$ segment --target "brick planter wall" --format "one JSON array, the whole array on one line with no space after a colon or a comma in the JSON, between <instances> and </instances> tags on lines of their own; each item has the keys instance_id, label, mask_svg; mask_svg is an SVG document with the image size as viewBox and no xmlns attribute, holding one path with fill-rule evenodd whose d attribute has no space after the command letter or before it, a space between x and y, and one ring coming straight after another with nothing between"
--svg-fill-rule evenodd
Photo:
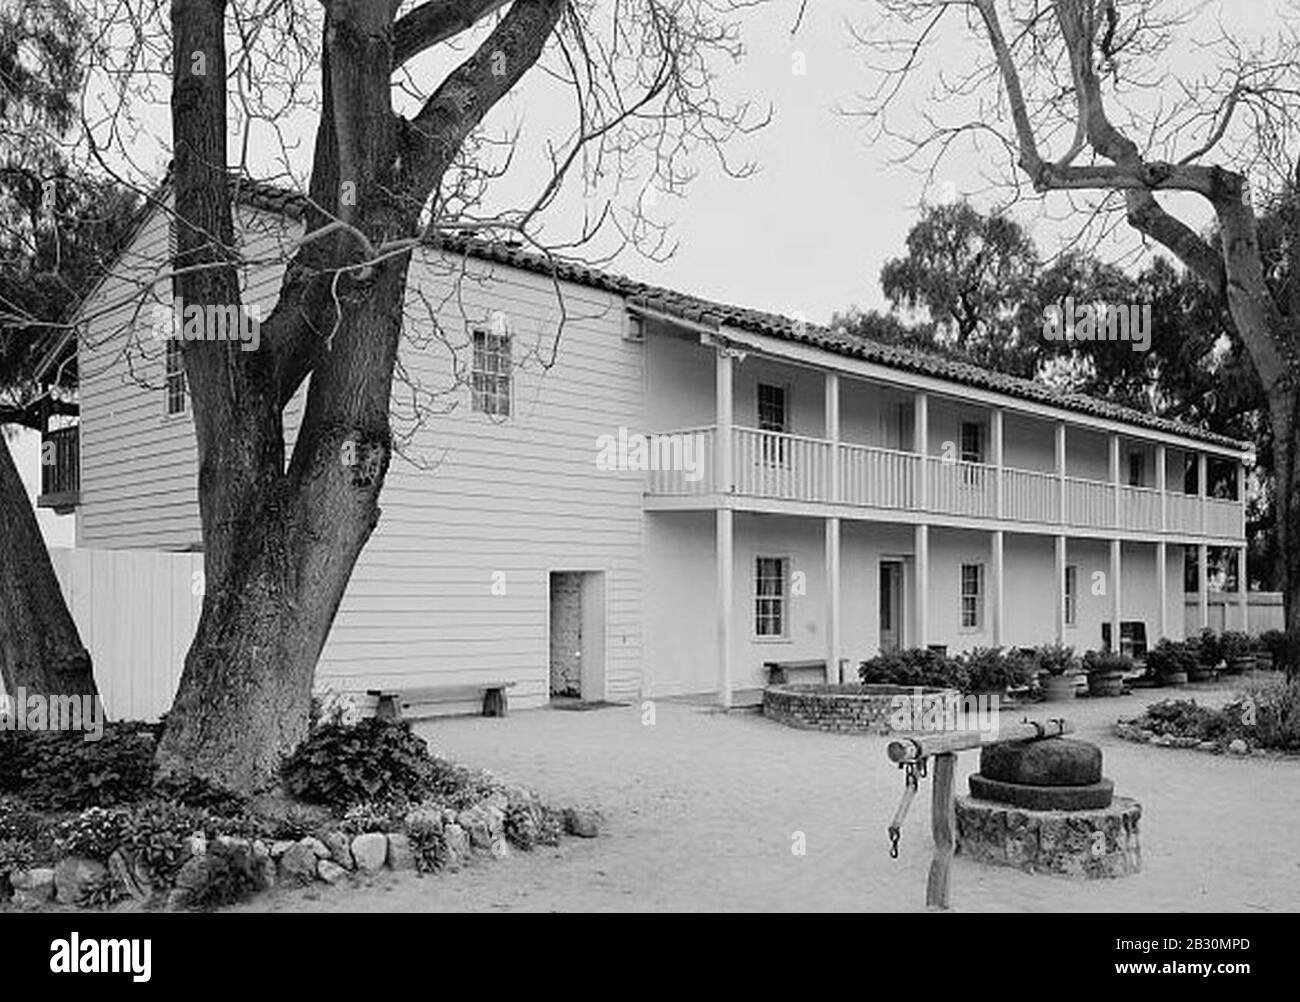
<instances>
[{"instance_id":1,"label":"brick planter wall","mask_svg":"<svg viewBox=\"0 0 1300 1002\"><path fill-rule=\"evenodd\" d=\"M912 698L917 690L910 687L883 684L867 685L786 684L765 687L763 698L763 715L792 727L839 733L884 734L892 733L890 718L896 707L896 696ZM957 695L955 690L928 688L921 690L923 708L933 699L941 704L945 698Z\"/></svg>"}]
</instances>

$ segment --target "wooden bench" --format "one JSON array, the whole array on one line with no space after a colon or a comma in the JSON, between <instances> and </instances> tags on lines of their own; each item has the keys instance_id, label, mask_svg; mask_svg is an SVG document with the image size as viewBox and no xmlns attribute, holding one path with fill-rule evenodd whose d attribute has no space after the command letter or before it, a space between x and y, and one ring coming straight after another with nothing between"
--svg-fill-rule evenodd
<instances>
[{"instance_id":1,"label":"wooden bench","mask_svg":"<svg viewBox=\"0 0 1300 1002\"><path fill-rule=\"evenodd\" d=\"M403 711L410 707L468 701L481 699L483 717L504 717L507 712L507 697L506 690L516 685L516 681L494 681L464 685L448 685L403 689L377 689L367 690L367 694L377 698L376 716L382 719L398 720L403 718ZM420 719L416 716L409 719Z\"/></svg>"},{"instance_id":2,"label":"wooden bench","mask_svg":"<svg viewBox=\"0 0 1300 1002\"><path fill-rule=\"evenodd\" d=\"M768 685L784 684L790 681L790 673L797 672L817 672L820 676L819 681L824 681L826 674L826 661L821 659L791 661L772 661L764 662L763 668L768 672Z\"/></svg>"}]
</instances>

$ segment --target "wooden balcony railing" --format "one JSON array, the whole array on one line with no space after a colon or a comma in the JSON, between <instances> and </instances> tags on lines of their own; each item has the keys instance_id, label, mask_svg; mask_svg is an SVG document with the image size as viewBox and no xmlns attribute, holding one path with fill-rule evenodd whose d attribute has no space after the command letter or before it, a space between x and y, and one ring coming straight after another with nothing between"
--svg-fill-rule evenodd
<instances>
[{"instance_id":1,"label":"wooden balcony railing","mask_svg":"<svg viewBox=\"0 0 1300 1002\"><path fill-rule=\"evenodd\" d=\"M720 483L718 456L720 445L716 427L665 433L693 442L683 453L699 464L696 470L659 468L649 471L648 494L659 496L701 496L714 493L792 501L835 503L867 508L919 512L1096 529L1109 529L1244 539L1245 515L1242 502L1166 492L1099 481L1005 467L1000 472L996 467L892 450L740 427L732 428L731 484Z\"/></svg>"},{"instance_id":2,"label":"wooden balcony railing","mask_svg":"<svg viewBox=\"0 0 1300 1002\"><path fill-rule=\"evenodd\" d=\"M79 501L80 482L79 473L79 426L73 426L44 433L42 440L41 491L36 503L41 507L50 507L62 512L71 510Z\"/></svg>"}]
</instances>

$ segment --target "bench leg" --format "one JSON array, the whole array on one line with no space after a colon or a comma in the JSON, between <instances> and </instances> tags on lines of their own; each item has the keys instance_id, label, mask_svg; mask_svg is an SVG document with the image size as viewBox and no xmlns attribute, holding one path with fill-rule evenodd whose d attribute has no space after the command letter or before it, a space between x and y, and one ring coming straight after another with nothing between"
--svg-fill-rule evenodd
<instances>
[{"instance_id":1,"label":"bench leg","mask_svg":"<svg viewBox=\"0 0 1300 1002\"><path fill-rule=\"evenodd\" d=\"M488 717L505 717L507 710L506 694L504 688L486 689L484 696L482 715Z\"/></svg>"}]
</instances>

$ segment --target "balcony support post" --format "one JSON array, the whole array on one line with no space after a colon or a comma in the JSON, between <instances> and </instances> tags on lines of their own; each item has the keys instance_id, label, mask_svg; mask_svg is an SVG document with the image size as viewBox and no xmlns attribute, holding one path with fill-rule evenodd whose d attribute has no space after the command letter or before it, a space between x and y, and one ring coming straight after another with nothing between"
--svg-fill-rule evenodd
<instances>
[{"instance_id":1,"label":"balcony support post","mask_svg":"<svg viewBox=\"0 0 1300 1002\"><path fill-rule=\"evenodd\" d=\"M828 500L834 503L842 502L840 451L840 381L838 373L832 371L825 374L824 404L825 408L825 436L829 443L829 474L827 482Z\"/></svg>"},{"instance_id":2,"label":"balcony support post","mask_svg":"<svg viewBox=\"0 0 1300 1002\"><path fill-rule=\"evenodd\" d=\"M1236 551L1238 591L1237 597L1239 607L1240 629L1244 632L1249 632L1249 597L1247 571L1247 557L1248 551L1246 547L1239 547Z\"/></svg>"},{"instance_id":3,"label":"balcony support post","mask_svg":"<svg viewBox=\"0 0 1300 1002\"><path fill-rule=\"evenodd\" d=\"M1109 592L1111 600L1110 604L1111 648L1114 653L1121 653L1122 591L1122 541L1117 538L1110 541L1110 573Z\"/></svg>"},{"instance_id":4,"label":"balcony support post","mask_svg":"<svg viewBox=\"0 0 1300 1002\"><path fill-rule=\"evenodd\" d=\"M1055 463L1058 482L1058 504L1057 521L1064 526L1067 520L1066 503L1066 425L1064 421L1057 421L1055 431Z\"/></svg>"},{"instance_id":5,"label":"balcony support post","mask_svg":"<svg viewBox=\"0 0 1300 1002\"><path fill-rule=\"evenodd\" d=\"M1116 433L1111 433L1109 437L1109 464L1113 498L1113 509L1112 524L1117 529L1122 528L1122 502L1120 460L1120 436Z\"/></svg>"},{"instance_id":6,"label":"balcony support post","mask_svg":"<svg viewBox=\"0 0 1300 1002\"><path fill-rule=\"evenodd\" d=\"M733 375L733 355L725 345L718 345L716 351L715 382L715 423L717 430L715 491L723 496L732 494L734 482L733 471L734 380Z\"/></svg>"},{"instance_id":7,"label":"balcony support post","mask_svg":"<svg viewBox=\"0 0 1300 1002\"><path fill-rule=\"evenodd\" d=\"M928 622L929 572L929 526L925 524L917 524L914 528L914 618L916 634L913 646L923 648L927 646L929 641Z\"/></svg>"},{"instance_id":8,"label":"balcony support post","mask_svg":"<svg viewBox=\"0 0 1300 1002\"><path fill-rule=\"evenodd\" d=\"M927 459L929 446L928 411L928 395L923 392L916 392L913 397L914 411L914 439L913 448L918 456L918 475L916 494L919 511L926 511L929 507L929 471Z\"/></svg>"},{"instance_id":9,"label":"balcony support post","mask_svg":"<svg viewBox=\"0 0 1300 1002\"><path fill-rule=\"evenodd\" d=\"M733 512L728 506L717 508L715 515L716 607L717 703L723 709L730 709L732 702L732 689L731 668L734 601L734 567Z\"/></svg>"},{"instance_id":10,"label":"balcony support post","mask_svg":"<svg viewBox=\"0 0 1300 1002\"><path fill-rule=\"evenodd\" d=\"M826 682L832 684L843 683L841 659L842 653L841 624L841 520L836 515L824 519L826 587Z\"/></svg>"},{"instance_id":11,"label":"balcony support post","mask_svg":"<svg viewBox=\"0 0 1300 1002\"><path fill-rule=\"evenodd\" d=\"M1197 546L1198 558L1198 620L1200 629L1205 629L1209 626L1208 601L1208 583L1209 579L1208 568L1208 544L1202 543Z\"/></svg>"},{"instance_id":12,"label":"balcony support post","mask_svg":"<svg viewBox=\"0 0 1300 1002\"><path fill-rule=\"evenodd\" d=\"M1055 638L1057 643L1063 644L1066 636L1066 621L1065 610L1066 594L1065 589L1066 583L1067 540L1065 535L1056 535L1055 540L1055 550L1054 569L1055 585L1053 589L1055 606L1053 618L1055 629Z\"/></svg>"},{"instance_id":13,"label":"balcony support post","mask_svg":"<svg viewBox=\"0 0 1300 1002\"><path fill-rule=\"evenodd\" d=\"M1004 551L1004 531L995 529L991 534L991 545L990 562L991 574L990 589L991 609L990 622L992 647L1000 647L1004 645L1005 622Z\"/></svg>"},{"instance_id":14,"label":"balcony support post","mask_svg":"<svg viewBox=\"0 0 1300 1002\"><path fill-rule=\"evenodd\" d=\"M1207 455L1204 451L1197 454L1197 483L1199 499L1199 518L1200 534L1205 535L1207 530L1208 486L1207 480L1208 468Z\"/></svg>"},{"instance_id":15,"label":"balcony support post","mask_svg":"<svg viewBox=\"0 0 1300 1002\"><path fill-rule=\"evenodd\" d=\"M1169 637L1168 622L1168 582L1167 543L1163 540L1156 543L1156 566L1157 598L1158 604L1155 642Z\"/></svg>"},{"instance_id":16,"label":"balcony support post","mask_svg":"<svg viewBox=\"0 0 1300 1002\"><path fill-rule=\"evenodd\" d=\"M992 462L994 467L995 487L995 516L1000 519L1004 517L1004 412L1002 408L995 408L991 415L991 441Z\"/></svg>"},{"instance_id":17,"label":"balcony support post","mask_svg":"<svg viewBox=\"0 0 1300 1002\"><path fill-rule=\"evenodd\" d=\"M1167 447L1163 444L1159 444L1156 448L1156 487L1160 497L1160 529L1163 533L1168 530L1167 460Z\"/></svg>"}]
</instances>

